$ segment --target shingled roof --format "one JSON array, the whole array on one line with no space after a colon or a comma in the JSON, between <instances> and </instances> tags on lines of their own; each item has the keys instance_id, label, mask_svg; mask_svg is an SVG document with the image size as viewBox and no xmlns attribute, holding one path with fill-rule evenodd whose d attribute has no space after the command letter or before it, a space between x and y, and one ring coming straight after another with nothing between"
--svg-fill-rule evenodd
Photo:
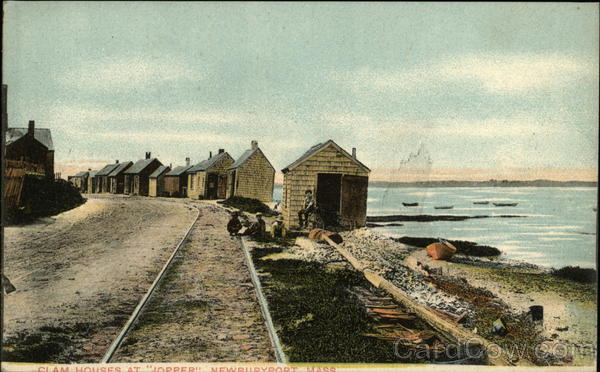
<instances>
[{"instance_id":1,"label":"shingled roof","mask_svg":"<svg viewBox=\"0 0 600 372\"><path fill-rule=\"evenodd\" d=\"M258 148L246 150L234 163L230 168L231 169L235 169L240 167L241 166L251 158L256 152L260 152L265 158L271 167L274 169L272 165L268 160L260 148L256 147Z\"/></svg>"},{"instance_id":2,"label":"shingled roof","mask_svg":"<svg viewBox=\"0 0 600 372\"><path fill-rule=\"evenodd\" d=\"M148 177L151 178L157 178L164 173L170 171L170 167L163 165L159 167Z\"/></svg>"},{"instance_id":3,"label":"shingled roof","mask_svg":"<svg viewBox=\"0 0 600 372\"><path fill-rule=\"evenodd\" d=\"M119 165L112 170L108 175L109 177L113 177L118 175L121 173L133 164L133 162L131 161L126 161L128 162L119 163Z\"/></svg>"},{"instance_id":4,"label":"shingled roof","mask_svg":"<svg viewBox=\"0 0 600 372\"><path fill-rule=\"evenodd\" d=\"M192 173L201 171L205 171L209 169L213 166L219 161L224 158L230 156L227 152L221 152L223 153L218 153L218 154L195 165L188 170L188 172Z\"/></svg>"},{"instance_id":5,"label":"shingled roof","mask_svg":"<svg viewBox=\"0 0 600 372\"><path fill-rule=\"evenodd\" d=\"M190 165L188 166L179 166L173 169L165 175L168 176L179 176L186 172L187 171L193 167Z\"/></svg>"},{"instance_id":6,"label":"shingled roof","mask_svg":"<svg viewBox=\"0 0 600 372\"><path fill-rule=\"evenodd\" d=\"M365 165L359 161L330 139L328 141L314 145L299 158L295 161L283 169L282 170L283 173L286 173L296 167L303 162L309 158L323 149L331 145L335 147L339 151L351 160L358 166L364 170L370 173L370 169Z\"/></svg>"},{"instance_id":7,"label":"shingled roof","mask_svg":"<svg viewBox=\"0 0 600 372\"><path fill-rule=\"evenodd\" d=\"M96 176L108 176L115 168L119 166L119 163L116 163L112 164L108 164L96 173Z\"/></svg>"},{"instance_id":8,"label":"shingled roof","mask_svg":"<svg viewBox=\"0 0 600 372\"><path fill-rule=\"evenodd\" d=\"M71 177L83 177L88 175L90 173L87 171L81 171L83 172L79 172L73 176Z\"/></svg>"},{"instance_id":9,"label":"shingled roof","mask_svg":"<svg viewBox=\"0 0 600 372\"><path fill-rule=\"evenodd\" d=\"M34 138L45 146L51 151L54 151L54 148L50 129L46 128L34 128ZM8 128L6 132L6 146L16 141L26 135L28 131L28 128Z\"/></svg>"},{"instance_id":10,"label":"shingled roof","mask_svg":"<svg viewBox=\"0 0 600 372\"><path fill-rule=\"evenodd\" d=\"M157 160L156 158L153 158L149 159L143 159L139 160L124 172L126 174L135 174L139 173L145 169L147 167L155 160Z\"/></svg>"}]
</instances>

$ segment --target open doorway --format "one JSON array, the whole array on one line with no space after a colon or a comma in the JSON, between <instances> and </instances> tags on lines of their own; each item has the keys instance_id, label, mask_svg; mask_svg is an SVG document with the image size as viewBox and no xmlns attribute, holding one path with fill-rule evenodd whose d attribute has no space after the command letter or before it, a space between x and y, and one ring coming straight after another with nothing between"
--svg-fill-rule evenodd
<instances>
[{"instance_id":1,"label":"open doorway","mask_svg":"<svg viewBox=\"0 0 600 372\"><path fill-rule=\"evenodd\" d=\"M337 224L337 217L340 213L342 174L320 173L319 172L317 180L316 203L321 215L321 217L326 225L333 226Z\"/></svg>"}]
</instances>

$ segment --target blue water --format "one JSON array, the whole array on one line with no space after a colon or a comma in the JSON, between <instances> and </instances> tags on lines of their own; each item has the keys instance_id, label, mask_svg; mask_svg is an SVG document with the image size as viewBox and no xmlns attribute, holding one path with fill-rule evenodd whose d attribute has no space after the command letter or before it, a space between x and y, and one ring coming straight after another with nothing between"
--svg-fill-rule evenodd
<instances>
[{"instance_id":1,"label":"blue water","mask_svg":"<svg viewBox=\"0 0 600 372\"><path fill-rule=\"evenodd\" d=\"M402 222L404 226L372 228L375 232L394 237L408 236L419 237L442 237L447 239L466 240L497 247L503 252L504 257L528 262L548 267L559 267L570 265L585 267L595 267L596 253L596 225L597 215L594 209L597 204L597 188L580 187L550 188L524 187L506 188L486 187L444 188L397 188L369 187L368 206L368 216L393 214L414 215L422 214L435 215L518 215L524 218L493 218L469 219L462 221ZM492 202L518 203L517 207L495 207ZM403 207L402 202L419 202L419 207ZM281 187L275 187L274 199L281 200ZM446 206L453 205L453 210L436 210L433 206ZM490 205L474 205L472 201L489 201Z\"/></svg>"}]
</instances>

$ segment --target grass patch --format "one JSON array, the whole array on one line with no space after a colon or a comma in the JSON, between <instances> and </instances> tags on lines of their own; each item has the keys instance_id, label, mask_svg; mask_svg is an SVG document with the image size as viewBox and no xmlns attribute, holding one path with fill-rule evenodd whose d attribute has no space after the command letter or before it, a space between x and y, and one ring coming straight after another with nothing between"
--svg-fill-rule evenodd
<instances>
[{"instance_id":1,"label":"grass patch","mask_svg":"<svg viewBox=\"0 0 600 372\"><path fill-rule=\"evenodd\" d=\"M497 248L485 245L480 245L474 242L457 240L447 240L457 248L457 254L482 257L497 256L501 254L501 251ZM439 240L435 238L411 237L402 237L394 239L398 242L405 244L423 248L430 244L439 242Z\"/></svg>"},{"instance_id":2,"label":"grass patch","mask_svg":"<svg viewBox=\"0 0 600 372\"><path fill-rule=\"evenodd\" d=\"M371 363L402 363L428 362L421 356L411 354L400 344L397 351L402 355L411 355L412 359L399 359L394 353L394 344L378 339L364 336L362 334L374 332L374 320L367 315L359 301L348 290L357 286L369 286L361 274L345 267L332 267L317 263L291 259L261 260L264 256L281 253L282 249L277 248L253 249L252 254L255 265L260 272L269 273L268 279L262 278L264 290L278 334L284 346L284 350L290 362ZM427 326L418 320L414 324L418 329Z\"/></svg>"},{"instance_id":3,"label":"grass patch","mask_svg":"<svg viewBox=\"0 0 600 372\"><path fill-rule=\"evenodd\" d=\"M597 279L597 274L595 269L569 266L567 266L556 270L552 270L551 274L557 277L572 280L581 283L595 283Z\"/></svg>"},{"instance_id":4,"label":"grass patch","mask_svg":"<svg viewBox=\"0 0 600 372\"><path fill-rule=\"evenodd\" d=\"M267 216L271 216L275 214L267 205L256 199L247 198L241 197L233 197L217 203L219 203L229 207L233 207L238 209L244 212L253 213L262 213Z\"/></svg>"}]
</instances>

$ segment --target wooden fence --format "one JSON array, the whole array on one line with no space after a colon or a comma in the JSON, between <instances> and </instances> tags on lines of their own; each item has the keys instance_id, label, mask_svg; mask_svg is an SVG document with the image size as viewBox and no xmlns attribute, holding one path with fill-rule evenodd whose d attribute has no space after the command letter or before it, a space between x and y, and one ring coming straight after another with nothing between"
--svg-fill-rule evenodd
<instances>
[{"instance_id":1,"label":"wooden fence","mask_svg":"<svg viewBox=\"0 0 600 372\"><path fill-rule=\"evenodd\" d=\"M4 181L5 183L4 196L4 203L7 209L7 210L14 209L18 208L20 204L21 192L22 192L26 171L25 173L25 168L7 167Z\"/></svg>"}]
</instances>

